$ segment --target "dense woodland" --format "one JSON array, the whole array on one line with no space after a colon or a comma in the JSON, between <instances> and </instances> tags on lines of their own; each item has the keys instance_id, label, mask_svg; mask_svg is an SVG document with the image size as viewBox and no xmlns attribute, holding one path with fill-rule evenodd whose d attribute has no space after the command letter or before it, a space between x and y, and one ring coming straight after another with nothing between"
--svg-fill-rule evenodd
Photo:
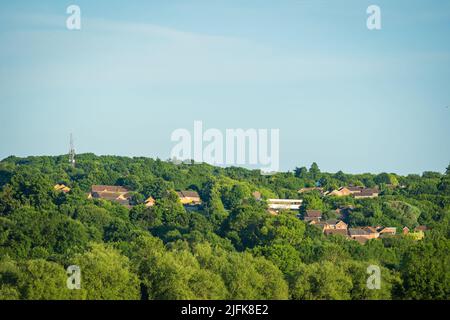
<instances>
[{"instance_id":1,"label":"dense woodland","mask_svg":"<svg viewBox=\"0 0 450 320\"><path fill-rule=\"evenodd\" d=\"M258 171L232 167L218 168L206 164L176 165L170 162L145 158L85 155L78 155L76 169L70 165L67 156L49 157L8 158L0 162L0 299L287 299L305 300L322 299L450 299L450 165L444 173L428 172L418 175L323 173L315 163L310 168L300 167L291 172L265 176ZM346 219L350 226L380 225L400 228L426 225L429 229L421 241L402 235L372 240L363 245L338 235L326 236L315 227L306 224L297 217L298 212L283 212L278 215L268 215L266 201L256 201L252 195L255 190L261 192L263 198L304 198L304 209L322 210L329 219L336 216L335 208L349 204L355 208ZM321 186L328 191L346 185L377 187L382 191L378 198L357 200L350 197L324 197L315 192L299 195L298 190L303 187ZM109 201L86 198L93 184L120 185L134 191L131 209ZM200 195L204 204L195 210L186 210L177 197L175 190L196 190ZM82 290L68 290L66 268L71 265L79 265L82 273ZM382 285L380 290L369 290L366 285L368 265L381 266ZM70 193L56 192L53 185L63 183L71 188ZM149 195L156 199L156 205L148 209L143 203Z\"/></svg>"}]
</instances>

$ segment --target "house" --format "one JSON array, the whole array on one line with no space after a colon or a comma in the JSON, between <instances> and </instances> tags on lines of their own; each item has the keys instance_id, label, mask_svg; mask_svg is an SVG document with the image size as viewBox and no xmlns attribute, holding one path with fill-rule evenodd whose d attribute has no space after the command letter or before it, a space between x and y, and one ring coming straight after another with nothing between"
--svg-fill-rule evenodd
<instances>
[{"instance_id":1,"label":"house","mask_svg":"<svg viewBox=\"0 0 450 320\"><path fill-rule=\"evenodd\" d=\"M319 210L306 210L306 212L304 216L304 221L307 222L316 221L320 221L322 218L322 212Z\"/></svg>"},{"instance_id":2,"label":"house","mask_svg":"<svg viewBox=\"0 0 450 320\"><path fill-rule=\"evenodd\" d=\"M298 191L299 194L308 193L308 192L317 191L321 194L325 193L324 192L324 189L321 187L304 187L306 188L302 188L299 190Z\"/></svg>"},{"instance_id":3,"label":"house","mask_svg":"<svg viewBox=\"0 0 450 320\"><path fill-rule=\"evenodd\" d=\"M321 221L311 221L310 224L315 226L319 228L326 234L336 234L347 235L347 231L348 225L342 221L334 219L329 219L331 220Z\"/></svg>"},{"instance_id":4,"label":"house","mask_svg":"<svg viewBox=\"0 0 450 320\"><path fill-rule=\"evenodd\" d=\"M269 209L277 211L282 210L299 210L303 202L303 200L299 199L269 199L267 200Z\"/></svg>"},{"instance_id":5,"label":"house","mask_svg":"<svg viewBox=\"0 0 450 320\"><path fill-rule=\"evenodd\" d=\"M256 191L252 193L252 195L256 201L257 199L258 201L262 199L262 194L258 191Z\"/></svg>"},{"instance_id":6,"label":"house","mask_svg":"<svg viewBox=\"0 0 450 320\"><path fill-rule=\"evenodd\" d=\"M93 185L91 189L92 194L97 193L115 193L126 194L130 192L129 190L121 186L100 185Z\"/></svg>"},{"instance_id":7,"label":"house","mask_svg":"<svg viewBox=\"0 0 450 320\"><path fill-rule=\"evenodd\" d=\"M325 230L347 230L348 226L346 223L340 220L334 219L330 219L325 221L326 225Z\"/></svg>"},{"instance_id":8,"label":"house","mask_svg":"<svg viewBox=\"0 0 450 320\"><path fill-rule=\"evenodd\" d=\"M355 194L360 193L364 190L364 187L358 186L347 186L349 187L345 187L350 191L351 194Z\"/></svg>"},{"instance_id":9,"label":"house","mask_svg":"<svg viewBox=\"0 0 450 320\"><path fill-rule=\"evenodd\" d=\"M362 227L362 229L366 230L368 232L369 236L370 239L374 239L379 238L380 234L377 230L376 228L369 226L365 226L367 227Z\"/></svg>"},{"instance_id":10,"label":"house","mask_svg":"<svg viewBox=\"0 0 450 320\"><path fill-rule=\"evenodd\" d=\"M378 189L374 189L366 188L358 186L350 186L346 187L342 187L337 190L330 191L327 195L330 196L335 196L339 197L348 196L352 196L356 199L373 198L378 197L379 193Z\"/></svg>"},{"instance_id":11,"label":"house","mask_svg":"<svg viewBox=\"0 0 450 320\"><path fill-rule=\"evenodd\" d=\"M424 232L428 230L429 230L427 226L423 225L419 225L421 226L417 226L414 230L416 232L421 232L419 231Z\"/></svg>"},{"instance_id":12,"label":"house","mask_svg":"<svg viewBox=\"0 0 450 320\"><path fill-rule=\"evenodd\" d=\"M360 199L375 198L379 196L379 190L377 189L373 189L365 188L367 189L363 189L359 192L353 194L354 198L356 199Z\"/></svg>"},{"instance_id":13,"label":"house","mask_svg":"<svg viewBox=\"0 0 450 320\"><path fill-rule=\"evenodd\" d=\"M63 184L57 184L54 186L54 190L56 191L60 191L64 193L68 193L72 190L70 188Z\"/></svg>"},{"instance_id":14,"label":"house","mask_svg":"<svg viewBox=\"0 0 450 320\"><path fill-rule=\"evenodd\" d=\"M130 204L131 195L129 190L121 186L96 185L91 186L91 193L89 194L89 198L101 199L110 201L118 203L127 207L131 207Z\"/></svg>"},{"instance_id":15,"label":"house","mask_svg":"<svg viewBox=\"0 0 450 320\"><path fill-rule=\"evenodd\" d=\"M150 196L149 198L144 201L146 202L144 202L146 207L152 207L154 206L156 202L154 198Z\"/></svg>"},{"instance_id":16,"label":"house","mask_svg":"<svg viewBox=\"0 0 450 320\"><path fill-rule=\"evenodd\" d=\"M338 197L349 196L353 193L346 187L342 187L337 190L334 190L328 193L327 192L327 196L336 196Z\"/></svg>"},{"instance_id":17,"label":"house","mask_svg":"<svg viewBox=\"0 0 450 320\"><path fill-rule=\"evenodd\" d=\"M388 227L382 228L378 228L380 236L381 237L388 236L392 236L396 235L397 229L398 228L392 227Z\"/></svg>"},{"instance_id":18,"label":"house","mask_svg":"<svg viewBox=\"0 0 450 320\"><path fill-rule=\"evenodd\" d=\"M374 238L373 234L368 230L364 228L350 228L348 231L350 238L359 242L363 244L367 242L369 240Z\"/></svg>"},{"instance_id":19,"label":"house","mask_svg":"<svg viewBox=\"0 0 450 320\"><path fill-rule=\"evenodd\" d=\"M410 231L410 229L409 228L405 226L402 230L402 233L405 235L409 233Z\"/></svg>"},{"instance_id":20,"label":"house","mask_svg":"<svg viewBox=\"0 0 450 320\"><path fill-rule=\"evenodd\" d=\"M199 195L196 191L178 191L177 194L179 198L181 203L184 205L200 205L202 202Z\"/></svg>"},{"instance_id":21,"label":"house","mask_svg":"<svg viewBox=\"0 0 450 320\"><path fill-rule=\"evenodd\" d=\"M328 236L329 235L341 235L347 237L348 237L348 230L346 229L325 229L324 232L324 234Z\"/></svg>"}]
</instances>

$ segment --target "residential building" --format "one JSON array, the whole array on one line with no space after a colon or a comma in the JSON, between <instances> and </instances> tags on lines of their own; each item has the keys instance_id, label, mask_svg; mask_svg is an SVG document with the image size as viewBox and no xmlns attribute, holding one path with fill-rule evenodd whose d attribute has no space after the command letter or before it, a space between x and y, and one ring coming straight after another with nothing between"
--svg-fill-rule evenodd
<instances>
[{"instance_id":1,"label":"residential building","mask_svg":"<svg viewBox=\"0 0 450 320\"><path fill-rule=\"evenodd\" d=\"M127 207L131 207L130 204L131 195L129 190L123 187L119 186L97 185L93 185L91 189L91 193L89 194L89 198L93 198L106 200L118 203Z\"/></svg>"},{"instance_id":2,"label":"residential building","mask_svg":"<svg viewBox=\"0 0 450 320\"><path fill-rule=\"evenodd\" d=\"M354 198L357 199L375 198L379 196L379 190L377 189L370 189L366 188L368 189L362 189L360 192L356 193L353 194Z\"/></svg>"},{"instance_id":3,"label":"residential building","mask_svg":"<svg viewBox=\"0 0 450 320\"><path fill-rule=\"evenodd\" d=\"M307 222L316 221L320 221L322 218L322 212L319 210L306 210L304 217L304 221Z\"/></svg>"},{"instance_id":4,"label":"residential building","mask_svg":"<svg viewBox=\"0 0 450 320\"><path fill-rule=\"evenodd\" d=\"M60 191L64 193L69 193L71 190L72 189L63 184L58 184L54 186L54 190L56 191Z\"/></svg>"},{"instance_id":5,"label":"residential building","mask_svg":"<svg viewBox=\"0 0 450 320\"><path fill-rule=\"evenodd\" d=\"M196 191L178 191L177 193L179 197L180 201L183 205L200 205L202 202L199 195Z\"/></svg>"},{"instance_id":6,"label":"residential building","mask_svg":"<svg viewBox=\"0 0 450 320\"><path fill-rule=\"evenodd\" d=\"M336 196L338 197L349 196L353 193L346 187L342 187L337 190L334 190L328 193L327 192L327 196Z\"/></svg>"},{"instance_id":7,"label":"residential building","mask_svg":"<svg viewBox=\"0 0 450 320\"><path fill-rule=\"evenodd\" d=\"M148 207L153 207L156 203L155 199L153 197L149 197L149 198L145 200L145 206Z\"/></svg>"},{"instance_id":8,"label":"residential building","mask_svg":"<svg viewBox=\"0 0 450 320\"><path fill-rule=\"evenodd\" d=\"M373 232L372 234L369 230L362 228L351 228L348 230L350 238L359 242L363 244L367 242L368 240L373 239L375 238Z\"/></svg>"},{"instance_id":9,"label":"residential building","mask_svg":"<svg viewBox=\"0 0 450 320\"><path fill-rule=\"evenodd\" d=\"M299 199L269 199L267 200L269 209L278 211L281 210L299 210L303 202L303 200Z\"/></svg>"},{"instance_id":10,"label":"residential building","mask_svg":"<svg viewBox=\"0 0 450 320\"><path fill-rule=\"evenodd\" d=\"M345 188L349 190L351 194L356 194L362 192L364 189L364 187L360 186L349 186Z\"/></svg>"},{"instance_id":11,"label":"residential building","mask_svg":"<svg viewBox=\"0 0 450 320\"><path fill-rule=\"evenodd\" d=\"M374 188L368 188L357 186L350 186L346 187L342 187L337 190L334 190L326 194L329 196L335 196L339 197L346 196L352 196L358 199L370 198L374 198L379 196L379 190Z\"/></svg>"},{"instance_id":12,"label":"residential building","mask_svg":"<svg viewBox=\"0 0 450 320\"><path fill-rule=\"evenodd\" d=\"M324 234L328 236L329 235L341 235L347 237L348 237L348 230L346 229L325 229L324 232Z\"/></svg>"},{"instance_id":13,"label":"residential building","mask_svg":"<svg viewBox=\"0 0 450 320\"><path fill-rule=\"evenodd\" d=\"M310 225L313 225L319 228L326 234L337 234L346 235L348 226L345 222L339 220L333 219L328 219L330 220L322 221L316 221L314 220L310 222Z\"/></svg>"},{"instance_id":14,"label":"residential building","mask_svg":"<svg viewBox=\"0 0 450 320\"><path fill-rule=\"evenodd\" d=\"M308 192L317 191L321 194L325 193L324 192L324 189L321 187L304 187L306 188L302 188L299 190L298 191L299 194L308 193Z\"/></svg>"},{"instance_id":15,"label":"residential building","mask_svg":"<svg viewBox=\"0 0 450 320\"><path fill-rule=\"evenodd\" d=\"M325 229L328 230L347 230L348 226L346 223L340 220L334 219L330 219L325 221L326 225Z\"/></svg>"},{"instance_id":16,"label":"residential building","mask_svg":"<svg viewBox=\"0 0 450 320\"><path fill-rule=\"evenodd\" d=\"M258 200L258 201L262 199L262 194L258 191L256 191L252 193L252 195L254 198L254 199Z\"/></svg>"},{"instance_id":17,"label":"residential building","mask_svg":"<svg viewBox=\"0 0 450 320\"><path fill-rule=\"evenodd\" d=\"M384 228L379 228L380 237L387 236L392 236L396 235L397 229L398 228L392 227L386 227Z\"/></svg>"},{"instance_id":18,"label":"residential building","mask_svg":"<svg viewBox=\"0 0 450 320\"><path fill-rule=\"evenodd\" d=\"M365 226L367 227L362 227L362 229L366 230L368 232L370 239L374 239L379 238L380 234L377 230L376 228L369 226Z\"/></svg>"}]
</instances>

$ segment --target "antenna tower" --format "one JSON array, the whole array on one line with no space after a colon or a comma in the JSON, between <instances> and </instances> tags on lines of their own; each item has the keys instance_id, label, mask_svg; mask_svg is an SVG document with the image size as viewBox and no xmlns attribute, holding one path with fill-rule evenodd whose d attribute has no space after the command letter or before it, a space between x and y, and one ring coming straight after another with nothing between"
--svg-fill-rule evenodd
<instances>
[{"instance_id":1,"label":"antenna tower","mask_svg":"<svg viewBox=\"0 0 450 320\"><path fill-rule=\"evenodd\" d=\"M70 144L69 159L69 163L73 166L71 167L75 167L76 162L75 159L75 152L74 143L73 134L70 134Z\"/></svg>"}]
</instances>

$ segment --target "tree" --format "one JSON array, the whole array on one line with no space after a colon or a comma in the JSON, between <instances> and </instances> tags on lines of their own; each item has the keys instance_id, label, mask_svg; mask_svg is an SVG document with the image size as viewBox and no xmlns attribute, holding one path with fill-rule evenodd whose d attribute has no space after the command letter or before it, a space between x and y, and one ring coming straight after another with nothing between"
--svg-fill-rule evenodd
<instances>
[{"instance_id":1,"label":"tree","mask_svg":"<svg viewBox=\"0 0 450 320\"><path fill-rule=\"evenodd\" d=\"M12 178L10 183L14 191L15 199L26 205L30 205L35 207L38 209L52 209L55 207L53 201L54 198L53 185L50 180L37 170L31 167L22 167Z\"/></svg>"},{"instance_id":2,"label":"tree","mask_svg":"<svg viewBox=\"0 0 450 320\"><path fill-rule=\"evenodd\" d=\"M326 261L320 264L316 263L309 265L305 265L301 266L291 290L292 298L296 300L347 300L351 298L350 290L352 289L352 278L345 274L343 268Z\"/></svg>"},{"instance_id":3,"label":"tree","mask_svg":"<svg viewBox=\"0 0 450 320\"><path fill-rule=\"evenodd\" d=\"M228 215L226 211L222 202L220 190L218 184L210 180L203 189L204 198L206 203L205 206L205 211L215 225L218 226L225 220Z\"/></svg>"},{"instance_id":4,"label":"tree","mask_svg":"<svg viewBox=\"0 0 450 320\"><path fill-rule=\"evenodd\" d=\"M299 167L296 167L294 173L295 177L302 179L307 179L308 177L308 169L305 167L297 168Z\"/></svg>"},{"instance_id":5,"label":"tree","mask_svg":"<svg viewBox=\"0 0 450 320\"><path fill-rule=\"evenodd\" d=\"M302 210L324 210L325 206L322 200L318 194L316 193L308 193L303 196L303 201Z\"/></svg>"},{"instance_id":6,"label":"tree","mask_svg":"<svg viewBox=\"0 0 450 320\"><path fill-rule=\"evenodd\" d=\"M312 179L314 180L318 180L320 174L320 170L319 167L316 162L313 162L309 170L309 173Z\"/></svg>"},{"instance_id":7,"label":"tree","mask_svg":"<svg viewBox=\"0 0 450 320\"><path fill-rule=\"evenodd\" d=\"M263 241L267 244L287 244L291 245L295 247L299 247L303 240L303 236L305 232L305 224L299 219L295 216L289 215L278 215L274 217L267 218L263 227L262 228L262 232L264 236Z\"/></svg>"},{"instance_id":8,"label":"tree","mask_svg":"<svg viewBox=\"0 0 450 320\"><path fill-rule=\"evenodd\" d=\"M403 281L403 297L410 299L433 299L448 300L450 297L450 288L448 285L450 282L450 274L449 270L450 260L450 241L441 237L434 237L425 240L414 246L406 253L402 260L400 269Z\"/></svg>"},{"instance_id":9,"label":"tree","mask_svg":"<svg viewBox=\"0 0 450 320\"><path fill-rule=\"evenodd\" d=\"M407 226L410 228L412 228L418 225L418 219L421 213L420 209L408 203L401 201L391 201L383 204L383 211L385 215L393 218L399 221L400 225Z\"/></svg>"},{"instance_id":10,"label":"tree","mask_svg":"<svg viewBox=\"0 0 450 320\"><path fill-rule=\"evenodd\" d=\"M394 174L382 173L375 177L374 181L379 185L383 184L397 186L399 183L397 178Z\"/></svg>"},{"instance_id":11,"label":"tree","mask_svg":"<svg viewBox=\"0 0 450 320\"><path fill-rule=\"evenodd\" d=\"M255 255L263 256L270 261L276 265L288 278L292 277L297 270L299 265L302 263L299 252L291 245L287 244L274 244L270 245L255 247L252 251Z\"/></svg>"},{"instance_id":12,"label":"tree","mask_svg":"<svg viewBox=\"0 0 450 320\"><path fill-rule=\"evenodd\" d=\"M170 227L186 227L188 223L188 217L184 208L180 201L178 195L174 191L170 191L158 201L155 206L151 209L154 213L156 217L160 217L163 223Z\"/></svg>"},{"instance_id":13,"label":"tree","mask_svg":"<svg viewBox=\"0 0 450 320\"><path fill-rule=\"evenodd\" d=\"M226 189L222 196L223 203L227 209L232 209L236 208L243 203L243 200L247 198L249 196L249 192L242 185L238 184L231 186L231 189Z\"/></svg>"},{"instance_id":14,"label":"tree","mask_svg":"<svg viewBox=\"0 0 450 320\"><path fill-rule=\"evenodd\" d=\"M263 242L264 240L264 235L261 229L268 217L267 212L261 209L246 205L237 208L232 211L227 219L224 223L223 231L227 236L227 237L233 241L235 246L240 249L246 248L251 248Z\"/></svg>"},{"instance_id":15,"label":"tree","mask_svg":"<svg viewBox=\"0 0 450 320\"><path fill-rule=\"evenodd\" d=\"M142 283L143 299L225 299L228 295L227 290L220 276L204 268L200 268L200 265L196 258L182 246L172 251L167 251L161 241L157 238L145 235L141 235L128 245L123 244L125 253L129 256L132 262L136 267Z\"/></svg>"},{"instance_id":16,"label":"tree","mask_svg":"<svg viewBox=\"0 0 450 320\"><path fill-rule=\"evenodd\" d=\"M352 288L350 292L352 300L388 300L392 299L392 293L401 285L401 281L398 275L393 274L389 269L380 267L380 289L369 289L367 285L367 280L370 275L367 271L369 266L377 266L380 264L376 262L371 263L369 262L363 262L351 260L348 260L342 263L342 264L346 274L351 275L352 281Z\"/></svg>"},{"instance_id":17,"label":"tree","mask_svg":"<svg viewBox=\"0 0 450 320\"><path fill-rule=\"evenodd\" d=\"M223 249L217 247L213 248L208 244L200 244L194 247L194 252L202 268L210 270L215 273L220 274L227 288L228 292L227 299L237 300L248 299L255 300L253 299L283 300L288 298L288 287L281 272L273 263L262 257L256 258L252 256L249 252L242 253L234 252L228 252Z\"/></svg>"},{"instance_id":18,"label":"tree","mask_svg":"<svg viewBox=\"0 0 450 320\"><path fill-rule=\"evenodd\" d=\"M438 186L439 191L445 194L449 195L450 193L450 163L446 170L445 175L442 177Z\"/></svg>"},{"instance_id":19,"label":"tree","mask_svg":"<svg viewBox=\"0 0 450 320\"><path fill-rule=\"evenodd\" d=\"M143 192L144 196L148 198L148 197L152 196L155 199L159 199L163 198L172 187L168 182L161 178L156 178L147 183L144 183L143 188Z\"/></svg>"},{"instance_id":20,"label":"tree","mask_svg":"<svg viewBox=\"0 0 450 320\"><path fill-rule=\"evenodd\" d=\"M4 256L4 257L0 259L0 300L18 300L21 298L19 283L22 273L18 266L16 262L8 256Z\"/></svg>"},{"instance_id":21,"label":"tree","mask_svg":"<svg viewBox=\"0 0 450 320\"><path fill-rule=\"evenodd\" d=\"M73 292L67 288L67 275L63 267L55 263L42 260L30 260L25 263L18 285L22 294L21 298L25 300L65 300L73 298Z\"/></svg>"},{"instance_id":22,"label":"tree","mask_svg":"<svg viewBox=\"0 0 450 320\"><path fill-rule=\"evenodd\" d=\"M140 299L140 290L138 277L132 271L128 258L122 255L116 250L101 244L91 244L91 249L83 254L78 254L73 260L73 265L79 266L81 270L81 295L83 299L94 300L136 300Z\"/></svg>"}]
</instances>

